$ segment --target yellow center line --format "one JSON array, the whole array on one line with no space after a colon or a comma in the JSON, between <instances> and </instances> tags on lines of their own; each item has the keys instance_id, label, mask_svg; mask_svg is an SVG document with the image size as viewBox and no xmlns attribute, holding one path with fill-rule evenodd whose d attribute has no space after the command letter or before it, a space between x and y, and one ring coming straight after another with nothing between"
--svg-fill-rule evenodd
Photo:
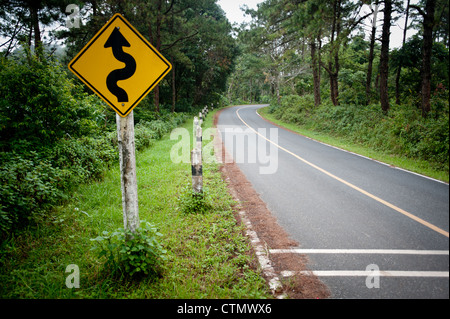
<instances>
[{"instance_id":1,"label":"yellow center line","mask_svg":"<svg viewBox=\"0 0 450 319\"><path fill-rule=\"evenodd\" d=\"M449 238L449 232L446 231L416 216L386 201L340 178L316 165L308 161L294 153L272 141L261 134L254 129L243 120L239 113L241 109L248 107L248 106L236 109L236 114L241 121L250 129L256 134L260 136L280 149L293 156L308 165L319 171L340 182L355 190L392 209L429 228Z\"/></svg>"}]
</instances>

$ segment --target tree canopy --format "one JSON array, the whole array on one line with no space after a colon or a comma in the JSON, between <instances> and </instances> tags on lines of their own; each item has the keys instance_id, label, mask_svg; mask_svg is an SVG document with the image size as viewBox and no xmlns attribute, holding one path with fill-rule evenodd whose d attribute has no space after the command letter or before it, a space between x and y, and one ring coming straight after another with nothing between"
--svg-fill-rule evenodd
<instances>
[{"instance_id":1,"label":"tree canopy","mask_svg":"<svg viewBox=\"0 0 450 319\"><path fill-rule=\"evenodd\" d=\"M410 5L410 1L388 0L357 1L341 0L326 1L318 0L266 0L259 5L257 10L246 10L252 17L251 23L240 31L238 41L243 51L234 74L229 81L229 88L228 97L249 100L258 100L262 96L280 101L280 95L293 94L314 94L316 107L328 98L334 106L343 103L367 104L378 101L384 113L389 110L394 91L398 92L396 103L406 100L421 109L425 118L432 110L430 103L432 91L445 89L448 94L449 41L448 20L448 0L422 0L416 5ZM417 31L415 36L406 40L401 48L393 50L390 46L392 26L401 17L411 17L407 26ZM249 74L259 74L259 79ZM239 88L234 84L240 82Z\"/></svg>"},{"instance_id":2,"label":"tree canopy","mask_svg":"<svg viewBox=\"0 0 450 319\"><path fill-rule=\"evenodd\" d=\"M108 0L72 1L80 10L66 12L67 1L55 0L1 0L0 19L0 35L7 40L1 43L4 57L8 57L20 47L29 46L35 54L46 60L58 47L65 52L59 58L65 63L71 60L113 14L120 13L149 40L151 44L173 63L173 70L171 76L167 76L154 90L152 100L148 99L143 104L159 113L162 107L175 111L187 111L190 105L201 105L217 102L221 92L225 90L227 76L231 73L238 51L234 40L231 35L232 28L221 8L217 5L215 0L180 0L174 1L156 0L152 1L140 0L123 1L119 0ZM80 22L79 27L66 28L66 20L74 18L76 12Z\"/></svg>"}]
</instances>

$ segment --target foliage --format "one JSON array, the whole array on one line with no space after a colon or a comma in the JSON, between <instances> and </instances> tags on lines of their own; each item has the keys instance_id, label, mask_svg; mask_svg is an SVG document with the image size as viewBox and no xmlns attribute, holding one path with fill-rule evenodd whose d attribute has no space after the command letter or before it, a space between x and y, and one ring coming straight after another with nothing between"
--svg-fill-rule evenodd
<instances>
[{"instance_id":1,"label":"foliage","mask_svg":"<svg viewBox=\"0 0 450 319\"><path fill-rule=\"evenodd\" d=\"M125 274L137 277L145 275L153 278L157 277L160 272L161 264L165 259L166 250L162 246L158 239L163 235L151 224L142 220L140 227L133 233L129 230L125 230L121 228L113 232L103 231L102 235L90 240L95 243L92 249L97 251L99 257L106 257L105 267L107 271L117 274Z\"/></svg>"},{"instance_id":2,"label":"foliage","mask_svg":"<svg viewBox=\"0 0 450 319\"><path fill-rule=\"evenodd\" d=\"M97 137L64 138L49 146L43 147L40 153L34 152L24 152L20 153L6 152L0 154L2 161L0 168L0 203L2 207L0 217L0 229L5 232L27 225L29 221L37 221L36 217L43 218L42 214L51 207L67 197L70 192L78 185L92 179L96 180L101 179L106 169L118 160L117 132L105 132ZM160 139L163 135L179 125L186 117L182 114L173 114L155 122L142 122L136 125L135 134L135 144L137 150L141 150L152 145L154 141Z\"/></svg>"},{"instance_id":3,"label":"foliage","mask_svg":"<svg viewBox=\"0 0 450 319\"><path fill-rule=\"evenodd\" d=\"M39 160L38 155L32 152L29 159L14 154L9 158L2 157L3 161L0 167L0 205L1 209L0 220L0 229L2 233L8 231L19 224L24 224L45 212L45 209L54 204L63 197L63 192L58 187L59 183L64 179L64 172L53 167L50 162Z\"/></svg>"},{"instance_id":4,"label":"foliage","mask_svg":"<svg viewBox=\"0 0 450 319\"><path fill-rule=\"evenodd\" d=\"M393 105L388 115L383 115L379 110L379 105L375 104L366 106L350 104L343 104L336 106L325 104L318 108L313 106L313 96L287 96L282 98L280 106L272 105L269 110L276 118L285 122L304 126L322 132L349 138L355 142L385 152L428 161L437 169L448 171L449 161L449 102L443 98L446 93L441 97L437 93L432 99L434 114L426 118L422 117L419 109L410 107L406 105Z\"/></svg>"},{"instance_id":5,"label":"foliage","mask_svg":"<svg viewBox=\"0 0 450 319\"><path fill-rule=\"evenodd\" d=\"M308 116L314 108L314 97L311 95L300 96L296 95L289 95L281 97L281 105L278 107L276 103L272 103L271 105L270 113L272 113L279 119L285 122L297 124L304 124Z\"/></svg>"},{"instance_id":6,"label":"foliage","mask_svg":"<svg viewBox=\"0 0 450 319\"><path fill-rule=\"evenodd\" d=\"M398 15L394 15L392 20L380 22L379 13L386 10L384 1L326 1L322 0L298 1L266 0L259 5L257 10L246 10L253 20L241 28L237 39L243 54L238 58L236 68L229 80L228 99L236 103L277 101L280 105L280 97L287 95L302 95L314 94L316 107L330 99L334 105L345 104L367 105L380 100L383 91L383 108L390 108L386 100L395 96L397 103L410 103L412 109L417 106L422 107L424 117L428 114L427 94L422 95L423 84L428 90L426 69L431 71L431 92L440 86L448 89L449 50L448 15L448 4L443 0L435 0L436 8L430 61L425 59L424 18L422 14L428 1L422 1L417 5L411 5L408 12L412 22L409 27L419 31L408 39L402 47L383 54L383 62L389 60L389 64L380 62L380 46L375 39L382 26L391 27ZM393 10L403 15L406 11L401 1L389 1L393 6ZM374 28L373 33L365 32L370 26ZM426 44L427 49L431 44Z\"/></svg>"},{"instance_id":7,"label":"foliage","mask_svg":"<svg viewBox=\"0 0 450 319\"><path fill-rule=\"evenodd\" d=\"M76 138L85 135L94 135L98 133L98 125L102 120L104 108L99 99L89 96L82 92L81 86L74 85L60 65L52 61L42 61L33 55L30 62L22 58L20 61L0 59L0 133L2 137L0 147L1 151L17 151L21 153L22 149L39 148L43 145L51 144L64 137Z\"/></svg>"},{"instance_id":8,"label":"foliage","mask_svg":"<svg viewBox=\"0 0 450 319\"><path fill-rule=\"evenodd\" d=\"M106 168L118 159L117 148L117 135L114 124L108 124L108 118L116 119L100 100L94 96L85 94L80 86L75 85L58 63L39 59L35 56L29 59L10 60L2 59L0 73L0 160L0 227L3 239L8 232L45 218L46 211L67 197L76 186L87 181L101 179ZM135 142L137 151L147 147L185 120L185 114L168 113L155 120L145 116L135 127Z\"/></svg>"},{"instance_id":9,"label":"foliage","mask_svg":"<svg viewBox=\"0 0 450 319\"><path fill-rule=\"evenodd\" d=\"M179 198L179 206L181 207L181 211L185 214L203 214L207 212L211 209L211 205L209 205L208 201L209 193L207 189L203 189L203 193L197 193L193 191L191 185L187 185L181 192Z\"/></svg>"},{"instance_id":10,"label":"foliage","mask_svg":"<svg viewBox=\"0 0 450 319\"><path fill-rule=\"evenodd\" d=\"M67 46L66 63L86 44L86 40L92 37L113 14L120 13L159 51L170 61L173 67L170 75L166 77L142 104L145 109L159 113L168 110L183 112L189 112L191 107L219 102L217 93L225 92L226 78L232 71L237 52L235 42L231 35L232 27L226 18L224 13L215 0L190 0L168 1L157 0L153 1L141 0L136 0L125 3L119 0L97 0L93 11L91 5L87 3L80 6L80 13L83 17L83 23L79 29L63 30L56 32L58 38L65 41Z\"/></svg>"},{"instance_id":11,"label":"foliage","mask_svg":"<svg viewBox=\"0 0 450 319\"><path fill-rule=\"evenodd\" d=\"M0 244L0 299L27 299L189 299L210 298L214 299L271 298L269 287L257 266L257 260L243 230L244 226L236 222L233 209L234 202L228 191L217 164L204 165L204 185L209 189L207 201L212 207L206 214L182 214L177 196L186 184L190 171L190 165L173 163L166 158L177 141L171 140L167 134L163 139L154 142L152 147L138 153L137 167L139 188L139 212L141 220L146 220L157 227L164 237L154 236L167 252L164 259L159 259L157 277L146 276L137 272L132 276L118 270L114 275L107 271L108 253L99 259L100 242L89 241L107 230L110 234L123 225L122 206L120 192L120 171L116 165L106 172L102 181L80 185L68 201L47 212L45 222L39 228L21 230ZM69 264L78 264L80 271L80 288L69 289L63 284L68 275L65 271ZM212 126L213 116L208 115L204 123L205 128ZM182 126L192 133L192 120ZM96 243L99 250L91 250Z\"/></svg>"}]
</instances>

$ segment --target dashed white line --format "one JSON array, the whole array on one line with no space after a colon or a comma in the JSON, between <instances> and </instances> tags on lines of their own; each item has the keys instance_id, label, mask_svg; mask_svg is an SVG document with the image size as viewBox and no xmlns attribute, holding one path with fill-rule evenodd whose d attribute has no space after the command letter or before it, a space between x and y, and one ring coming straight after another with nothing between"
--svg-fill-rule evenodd
<instances>
[{"instance_id":1,"label":"dashed white line","mask_svg":"<svg viewBox=\"0 0 450 319\"><path fill-rule=\"evenodd\" d=\"M302 254L384 254L407 255L449 255L449 251L445 250L410 250L388 249L297 249L272 249L268 251L272 254L283 254L287 253ZM290 277L296 274L305 275L314 275L318 277L366 277L375 275L373 271L347 270L315 270L295 272L286 270L281 272L282 277ZM418 277L449 278L449 271L403 271L381 270L377 272L377 276L384 277Z\"/></svg>"},{"instance_id":2,"label":"dashed white line","mask_svg":"<svg viewBox=\"0 0 450 319\"><path fill-rule=\"evenodd\" d=\"M292 249L272 249L268 251L272 254L292 253L301 254L387 254L410 255L449 255L449 250L410 250L388 249L298 249L294 248Z\"/></svg>"}]
</instances>

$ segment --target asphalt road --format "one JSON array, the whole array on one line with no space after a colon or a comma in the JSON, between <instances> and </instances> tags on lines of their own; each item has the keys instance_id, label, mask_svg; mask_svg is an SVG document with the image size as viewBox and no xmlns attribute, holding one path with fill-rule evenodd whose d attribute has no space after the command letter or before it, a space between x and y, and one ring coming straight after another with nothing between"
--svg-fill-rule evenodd
<instances>
[{"instance_id":1,"label":"asphalt road","mask_svg":"<svg viewBox=\"0 0 450 319\"><path fill-rule=\"evenodd\" d=\"M310 261L308 266L329 288L333 298L449 298L449 185L402 170L320 143L270 124L257 114L258 105L233 107L223 110L217 123L226 149L232 155L242 171L271 211L277 218L280 225L300 244L297 250L282 250L283 247L272 247L271 253L306 253Z\"/></svg>"}]
</instances>

